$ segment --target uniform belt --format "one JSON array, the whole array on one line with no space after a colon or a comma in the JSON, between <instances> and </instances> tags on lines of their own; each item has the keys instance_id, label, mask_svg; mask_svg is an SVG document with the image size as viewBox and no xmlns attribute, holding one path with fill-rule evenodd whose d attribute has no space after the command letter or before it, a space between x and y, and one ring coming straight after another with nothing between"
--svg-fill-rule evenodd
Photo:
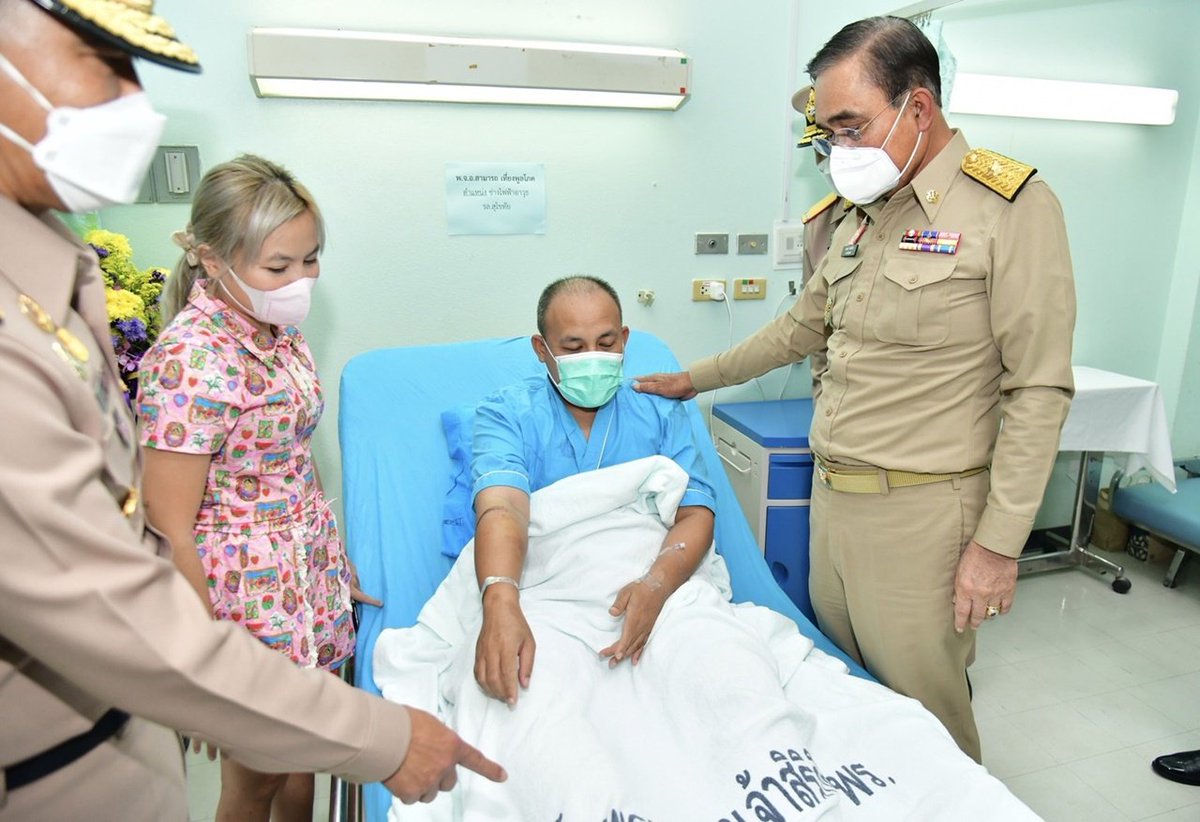
<instances>
[{"instance_id":1,"label":"uniform belt","mask_svg":"<svg viewBox=\"0 0 1200 822\"><path fill-rule=\"evenodd\" d=\"M922 473L881 469L867 466L860 468L833 467L814 454L814 462L818 480L831 490L848 493L873 494L886 493L889 488L911 487L961 479L977 475L987 470L987 466L951 473Z\"/></svg>"},{"instance_id":2,"label":"uniform belt","mask_svg":"<svg viewBox=\"0 0 1200 822\"><path fill-rule=\"evenodd\" d=\"M47 750L12 765L4 769L5 786L10 792L47 776L79 759L120 731L130 717L126 712L110 708L88 731L66 740Z\"/></svg>"}]
</instances>

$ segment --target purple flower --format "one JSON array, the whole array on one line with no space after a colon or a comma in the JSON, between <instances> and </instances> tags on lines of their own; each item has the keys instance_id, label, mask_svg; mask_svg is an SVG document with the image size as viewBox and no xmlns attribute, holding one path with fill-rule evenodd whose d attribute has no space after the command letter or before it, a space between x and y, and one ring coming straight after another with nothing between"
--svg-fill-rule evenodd
<instances>
[{"instance_id":1,"label":"purple flower","mask_svg":"<svg viewBox=\"0 0 1200 822\"><path fill-rule=\"evenodd\" d=\"M141 342L147 340L147 330L144 322L139 318L134 318L119 320L114 325L129 342Z\"/></svg>"},{"instance_id":2,"label":"purple flower","mask_svg":"<svg viewBox=\"0 0 1200 822\"><path fill-rule=\"evenodd\" d=\"M119 355L116 359L122 371L126 373L136 373L140 366L140 361L143 353L139 352L130 351Z\"/></svg>"},{"instance_id":3,"label":"purple flower","mask_svg":"<svg viewBox=\"0 0 1200 822\"><path fill-rule=\"evenodd\" d=\"M106 258L111 253L105 248L94 244L90 244L93 249L99 258L102 259Z\"/></svg>"},{"instance_id":4,"label":"purple flower","mask_svg":"<svg viewBox=\"0 0 1200 822\"><path fill-rule=\"evenodd\" d=\"M162 269L153 269L150 276L151 282L157 283L161 283L165 282L166 277Z\"/></svg>"}]
</instances>

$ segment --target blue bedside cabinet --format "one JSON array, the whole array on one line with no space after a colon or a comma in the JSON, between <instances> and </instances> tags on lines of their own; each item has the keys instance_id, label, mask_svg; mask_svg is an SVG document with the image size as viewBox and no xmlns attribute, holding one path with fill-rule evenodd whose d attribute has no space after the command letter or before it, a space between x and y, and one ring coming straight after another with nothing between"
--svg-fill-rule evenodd
<instances>
[{"instance_id":1,"label":"blue bedside cabinet","mask_svg":"<svg viewBox=\"0 0 1200 822\"><path fill-rule=\"evenodd\" d=\"M712 435L714 444L760 548L777 581L801 611L816 623L808 591L809 561L809 509L813 476L813 463L809 445L809 431L812 420L812 399L793 399L774 401L718 404L713 409Z\"/></svg>"}]
</instances>

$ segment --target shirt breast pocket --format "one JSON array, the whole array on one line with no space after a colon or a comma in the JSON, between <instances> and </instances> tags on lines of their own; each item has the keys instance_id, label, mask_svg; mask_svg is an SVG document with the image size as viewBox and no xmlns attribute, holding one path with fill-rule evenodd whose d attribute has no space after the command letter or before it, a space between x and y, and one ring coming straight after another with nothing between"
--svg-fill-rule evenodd
<instances>
[{"instance_id":1,"label":"shirt breast pocket","mask_svg":"<svg viewBox=\"0 0 1200 822\"><path fill-rule=\"evenodd\" d=\"M835 329L840 323L840 318L844 317L846 302L849 298L849 289L854 280L853 276L862 264L862 260L857 258L827 257L820 270L825 283L827 299L825 307L824 325Z\"/></svg>"},{"instance_id":2,"label":"shirt breast pocket","mask_svg":"<svg viewBox=\"0 0 1200 822\"><path fill-rule=\"evenodd\" d=\"M936 345L945 341L949 335L952 280L957 262L955 257L947 255L915 255L885 262L884 277L879 286L882 292L875 334L880 342L908 345Z\"/></svg>"},{"instance_id":3,"label":"shirt breast pocket","mask_svg":"<svg viewBox=\"0 0 1200 822\"><path fill-rule=\"evenodd\" d=\"M821 271L826 284L831 291L836 284L853 274L859 267L863 261L859 258L828 257Z\"/></svg>"}]
</instances>

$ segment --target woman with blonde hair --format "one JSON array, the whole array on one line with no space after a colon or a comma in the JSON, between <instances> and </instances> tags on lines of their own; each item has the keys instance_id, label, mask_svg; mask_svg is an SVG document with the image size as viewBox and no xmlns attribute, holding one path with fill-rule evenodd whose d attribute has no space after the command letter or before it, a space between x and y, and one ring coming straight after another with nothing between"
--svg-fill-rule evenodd
<instances>
[{"instance_id":1,"label":"woman with blonde hair","mask_svg":"<svg viewBox=\"0 0 1200 822\"><path fill-rule=\"evenodd\" d=\"M175 563L217 619L233 620L301 666L335 670L353 653L355 637L351 616L352 574L312 458L311 437L325 405L310 351L297 326L306 317L324 243L324 223L310 192L282 167L256 156L246 155L210 169L196 190L189 227L172 237L184 251L162 295L165 328L142 362L137 403L139 436L145 458L145 498L149 520L170 539ZM219 819L301 819L312 819L313 783L310 774L275 775L255 772L222 755Z\"/></svg>"}]
</instances>

